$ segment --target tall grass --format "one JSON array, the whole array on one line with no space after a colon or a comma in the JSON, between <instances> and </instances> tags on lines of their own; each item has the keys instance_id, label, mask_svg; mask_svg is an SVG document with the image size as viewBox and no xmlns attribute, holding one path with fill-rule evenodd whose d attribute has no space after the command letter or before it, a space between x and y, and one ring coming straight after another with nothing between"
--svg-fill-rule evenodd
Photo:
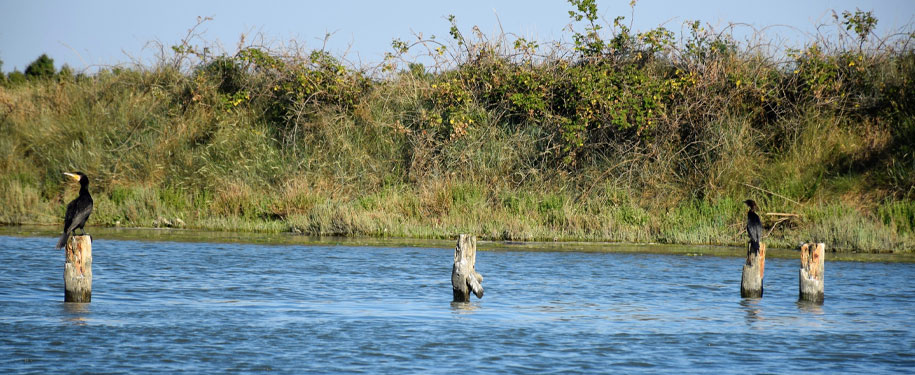
<instances>
[{"instance_id":1,"label":"tall grass","mask_svg":"<svg viewBox=\"0 0 915 375\"><path fill-rule=\"evenodd\" d=\"M777 224L765 216L770 246L792 247L805 240L825 241L830 248L866 251L910 251L915 249L915 165L913 100L915 63L911 33L880 39L867 34L820 35L799 48L772 50L767 42L737 43L728 30L716 31L689 22L680 41L662 28L637 33L618 21L599 29L588 7L580 8L572 44L551 43L546 47L508 35L492 37L466 33L452 19L451 44L431 39L394 43L395 51L376 69L355 66L324 52L245 46L233 55L212 56L187 40L156 65L104 70L94 75L30 81L0 88L0 223L56 224L75 189L64 184L59 172L78 169L89 174L97 206L89 225L128 226L183 226L208 229L316 234L445 238L467 232L498 240L574 240L715 244L743 243L744 199L754 198L766 212L800 213L799 218ZM424 46L429 55L407 58ZM841 22L866 22L849 14Z\"/></svg>"}]
</instances>

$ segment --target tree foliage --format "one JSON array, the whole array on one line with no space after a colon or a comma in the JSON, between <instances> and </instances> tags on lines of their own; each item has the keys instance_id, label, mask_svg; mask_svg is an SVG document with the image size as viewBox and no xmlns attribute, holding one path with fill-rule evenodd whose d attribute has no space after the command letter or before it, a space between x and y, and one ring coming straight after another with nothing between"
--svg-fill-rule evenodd
<instances>
[{"instance_id":1,"label":"tree foliage","mask_svg":"<svg viewBox=\"0 0 915 375\"><path fill-rule=\"evenodd\" d=\"M50 79L54 77L56 72L53 59L52 59L45 54L44 53L26 67L25 74L29 79Z\"/></svg>"}]
</instances>

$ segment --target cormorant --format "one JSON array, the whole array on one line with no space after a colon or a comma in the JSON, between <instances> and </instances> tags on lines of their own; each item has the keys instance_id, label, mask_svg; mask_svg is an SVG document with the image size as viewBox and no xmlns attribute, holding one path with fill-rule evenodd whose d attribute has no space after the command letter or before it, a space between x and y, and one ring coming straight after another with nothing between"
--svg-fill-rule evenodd
<instances>
[{"instance_id":1,"label":"cormorant","mask_svg":"<svg viewBox=\"0 0 915 375\"><path fill-rule=\"evenodd\" d=\"M748 233L752 253L758 253L760 246L760 241L762 230L763 230L761 220L758 214L755 212L758 208L756 202L753 200L749 199L744 202L748 207L746 229Z\"/></svg>"},{"instance_id":2,"label":"cormorant","mask_svg":"<svg viewBox=\"0 0 915 375\"><path fill-rule=\"evenodd\" d=\"M79 196L69 203L66 210L63 232L56 246L57 249L63 248L66 244L70 235L77 229L80 229L84 235L86 234L84 227L93 209L93 201L88 189L89 179L83 172L77 172L75 173L63 173L68 177L80 183Z\"/></svg>"}]
</instances>

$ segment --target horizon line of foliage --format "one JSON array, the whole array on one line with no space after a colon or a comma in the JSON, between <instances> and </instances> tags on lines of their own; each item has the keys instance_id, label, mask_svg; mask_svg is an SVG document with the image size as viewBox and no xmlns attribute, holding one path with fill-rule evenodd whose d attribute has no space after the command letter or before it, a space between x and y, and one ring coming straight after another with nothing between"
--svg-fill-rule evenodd
<instances>
[{"instance_id":1,"label":"horizon line of foliage","mask_svg":"<svg viewBox=\"0 0 915 375\"><path fill-rule=\"evenodd\" d=\"M796 49L768 49L766 43L744 44L735 41L730 29L716 32L696 21L687 22L681 40L665 27L639 32L630 29L622 16L604 25L593 0L571 0L572 44L544 43L506 35L487 37L476 29L462 30L452 15L448 40L418 37L413 41L393 40L391 53L375 68L356 67L322 49L304 52L246 45L233 54L217 54L186 37L155 65L107 69L94 74L75 74L68 68L55 72L52 60L43 54L22 73L7 75L0 84L7 88L83 85L122 79L131 90L161 98L162 116L177 117L200 110L209 124L192 137L193 147L207 148L217 132L238 126L238 137L255 137L264 129L272 143L270 149L284 165L247 173L262 177L246 189L281 183L308 169L316 146L367 148L396 147L395 151L366 151L364 155L379 155L395 161L374 163L394 172L377 172L378 176L363 177L369 192L400 183L419 185L454 173L475 182L497 179L507 186L569 186L583 201L616 175L627 176L615 186L631 196L641 194L672 198L651 208L669 209L681 203L714 199L747 191L743 185L757 186L804 203L841 184L863 186L852 190L873 192L875 201L863 205L870 209L887 201L915 199L915 73L914 32L901 32L880 40L872 34L877 21L869 11L842 12L834 21L845 32L832 39L820 37ZM492 167L484 177L470 177L484 162L454 151L488 136L527 137L517 143L530 149L508 167ZM791 175L774 169L804 164L805 150L819 146L806 135L820 136L838 128L847 139L831 140L808 169ZM333 128L349 124L377 143L328 144ZM915 217L904 206L899 228L915 229ZM200 183L201 196L213 197L216 183ZM160 177L166 188L184 190L178 179ZM102 184L126 179L115 171L106 171ZM221 166L216 182L230 181L231 169ZM128 90L113 83L97 90L120 94ZM828 119L834 127L817 130L818 119ZM48 174L37 176L44 185L55 186ZM129 138L117 145L129 149Z\"/></svg>"}]
</instances>

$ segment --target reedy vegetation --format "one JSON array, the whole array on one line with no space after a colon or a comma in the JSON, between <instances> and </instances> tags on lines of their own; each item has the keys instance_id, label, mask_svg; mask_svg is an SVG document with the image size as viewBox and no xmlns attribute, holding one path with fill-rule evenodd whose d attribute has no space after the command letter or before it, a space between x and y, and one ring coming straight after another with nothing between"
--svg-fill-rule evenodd
<instances>
[{"instance_id":1,"label":"reedy vegetation","mask_svg":"<svg viewBox=\"0 0 915 375\"><path fill-rule=\"evenodd\" d=\"M487 37L474 28L466 33L451 16L451 38L446 42L432 38L393 42L393 52L377 67L357 67L322 50L243 45L233 54L213 54L192 32L153 66L105 69L91 75L67 74L5 81L0 94L0 223L58 223L65 201L75 193L62 185L61 170L82 170L92 177L97 208L89 225L151 226L176 217L196 228L340 235L451 237L466 231L490 239L531 240L580 240L722 244L743 244L744 198L757 199L764 212L794 212L802 218L778 225L764 242L788 248L807 240L825 241L831 249L910 252L915 246L915 128L913 121L915 62L911 30L878 39L871 33L877 21L864 11L836 15L837 32L819 34L796 50L760 42L736 42L734 26L716 32L698 22L687 22L679 39L664 27L635 33L620 16L607 26L600 23L594 1L572 0L572 43L553 42L546 46L510 34Z\"/></svg>"}]
</instances>

